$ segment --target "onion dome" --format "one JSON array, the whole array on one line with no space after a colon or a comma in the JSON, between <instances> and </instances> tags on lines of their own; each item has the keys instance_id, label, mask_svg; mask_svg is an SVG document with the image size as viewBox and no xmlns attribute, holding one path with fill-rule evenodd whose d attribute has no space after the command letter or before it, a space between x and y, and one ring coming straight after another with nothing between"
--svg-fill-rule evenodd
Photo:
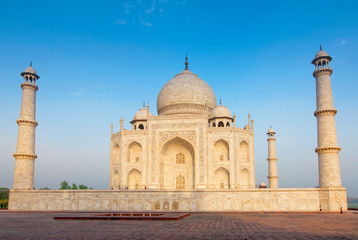
<instances>
[{"instance_id":1,"label":"onion dome","mask_svg":"<svg viewBox=\"0 0 358 240\"><path fill-rule=\"evenodd\" d=\"M216 98L214 93L210 86L196 75L189 70L187 60L185 70L178 74L172 79L164 85L157 97L157 110L159 115L184 114L188 114L206 113L211 111L216 105Z\"/></svg>"},{"instance_id":2,"label":"onion dome","mask_svg":"<svg viewBox=\"0 0 358 240\"><path fill-rule=\"evenodd\" d=\"M232 116L230 111L226 106L219 104L221 105L219 105L213 109L211 114L211 118L232 118Z\"/></svg>"},{"instance_id":3,"label":"onion dome","mask_svg":"<svg viewBox=\"0 0 358 240\"><path fill-rule=\"evenodd\" d=\"M140 109L135 113L135 114L132 121L130 122L133 123L135 121L146 121L148 117L153 116L153 115L149 110L149 109L144 107Z\"/></svg>"}]
</instances>

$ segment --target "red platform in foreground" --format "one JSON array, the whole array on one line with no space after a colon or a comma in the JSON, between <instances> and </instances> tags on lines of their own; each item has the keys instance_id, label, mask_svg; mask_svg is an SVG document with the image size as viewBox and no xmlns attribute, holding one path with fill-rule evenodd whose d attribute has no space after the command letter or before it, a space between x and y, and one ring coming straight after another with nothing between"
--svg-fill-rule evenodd
<instances>
[{"instance_id":1,"label":"red platform in foreground","mask_svg":"<svg viewBox=\"0 0 358 240\"><path fill-rule=\"evenodd\" d=\"M166 213L154 212L156 213L146 212L141 213L139 212L121 212L117 213L111 213L95 214L76 216L77 215L66 216L54 217L54 220L139 220L144 221L142 220L151 221L175 221L186 217L190 215L190 213Z\"/></svg>"}]
</instances>

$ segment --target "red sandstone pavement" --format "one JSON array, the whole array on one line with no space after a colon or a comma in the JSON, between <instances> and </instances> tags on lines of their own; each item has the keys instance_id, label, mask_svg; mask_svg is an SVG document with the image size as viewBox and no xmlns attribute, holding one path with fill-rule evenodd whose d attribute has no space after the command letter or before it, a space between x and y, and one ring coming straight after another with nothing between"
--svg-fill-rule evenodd
<instances>
[{"instance_id":1,"label":"red sandstone pavement","mask_svg":"<svg viewBox=\"0 0 358 240\"><path fill-rule=\"evenodd\" d=\"M78 220L53 220L53 216L73 216L88 215L88 213L20 213L0 211L0 239L98 239L192 239L358 239L358 214L348 213L342 215L338 214L289 214L281 213L277 214L229 213L193 213L188 217L175 221L130 221Z\"/></svg>"}]
</instances>

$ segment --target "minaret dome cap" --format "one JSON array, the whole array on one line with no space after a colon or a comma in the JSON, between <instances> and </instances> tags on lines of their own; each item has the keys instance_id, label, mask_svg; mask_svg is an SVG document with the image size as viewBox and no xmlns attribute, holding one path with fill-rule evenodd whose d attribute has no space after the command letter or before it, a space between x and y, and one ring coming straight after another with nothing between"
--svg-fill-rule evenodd
<instances>
[{"instance_id":1,"label":"minaret dome cap","mask_svg":"<svg viewBox=\"0 0 358 240\"><path fill-rule=\"evenodd\" d=\"M23 75L28 74L36 76L37 79L40 78L37 74L35 70L32 66L32 63L30 63L30 66L25 69L24 72L21 73L21 76L25 76Z\"/></svg>"},{"instance_id":2,"label":"minaret dome cap","mask_svg":"<svg viewBox=\"0 0 358 240\"><path fill-rule=\"evenodd\" d=\"M274 130L271 128L269 129L267 134L271 134L271 133L275 134Z\"/></svg>"},{"instance_id":3,"label":"minaret dome cap","mask_svg":"<svg viewBox=\"0 0 358 240\"><path fill-rule=\"evenodd\" d=\"M317 60L322 59L320 58L325 58L329 60L327 61L331 61L332 59L333 58L329 56L327 52L322 50L322 46L320 46L320 51L315 55L315 59L312 60L312 64L315 64Z\"/></svg>"},{"instance_id":4,"label":"minaret dome cap","mask_svg":"<svg viewBox=\"0 0 358 240\"><path fill-rule=\"evenodd\" d=\"M320 50L315 56L315 58L326 57L328 57L328 53L326 51Z\"/></svg>"}]
</instances>

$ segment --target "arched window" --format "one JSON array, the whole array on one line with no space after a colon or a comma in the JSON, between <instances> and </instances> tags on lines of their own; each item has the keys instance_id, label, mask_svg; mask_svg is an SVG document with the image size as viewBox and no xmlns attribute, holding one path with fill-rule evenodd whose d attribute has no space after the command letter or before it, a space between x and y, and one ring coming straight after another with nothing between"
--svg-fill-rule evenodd
<instances>
[{"instance_id":1,"label":"arched window","mask_svg":"<svg viewBox=\"0 0 358 240\"><path fill-rule=\"evenodd\" d=\"M172 208L173 210L177 210L178 208L178 203L179 202L176 201L172 202Z\"/></svg>"},{"instance_id":2,"label":"arched window","mask_svg":"<svg viewBox=\"0 0 358 240\"><path fill-rule=\"evenodd\" d=\"M160 210L160 204L157 200L154 204L153 208L156 210Z\"/></svg>"},{"instance_id":3,"label":"arched window","mask_svg":"<svg viewBox=\"0 0 358 240\"><path fill-rule=\"evenodd\" d=\"M120 154L120 150L118 144L116 144L113 148L113 156L112 154L113 158L113 164L117 164L119 162Z\"/></svg>"},{"instance_id":4,"label":"arched window","mask_svg":"<svg viewBox=\"0 0 358 240\"><path fill-rule=\"evenodd\" d=\"M140 124L138 127L138 129L143 130L144 128L143 124Z\"/></svg>"},{"instance_id":5,"label":"arched window","mask_svg":"<svg viewBox=\"0 0 358 240\"><path fill-rule=\"evenodd\" d=\"M185 179L182 175L178 175L180 176L177 176L176 181L176 189L185 189Z\"/></svg>"},{"instance_id":6,"label":"arched window","mask_svg":"<svg viewBox=\"0 0 358 240\"><path fill-rule=\"evenodd\" d=\"M229 145L225 140L221 139L217 141L216 141L214 145L214 157L215 161L228 161L229 159Z\"/></svg>"},{"instance_id":7,"label":"arched window","mask_svg":"<svg viewBox=\"0 0 358 240\"><path fill-rule=\"evenodd\" d=\"M212 127L216 127L215 121L212 125Z\"/></svg>"},{"instance_id":8,"label":"arched window","mask_svg":"<svg viewBox=\"0 0 358 240\"><path fill-rule=\"evenodd\" d=\"M127 161L130 162L137 162L136 158L137 159L138 157L138 161L141 161L142 150L142 146L138 143L136 142L132 142L132 143L128 145L128 152Z\"/></svg>"},{"instance_id":9,"label":"arched window","mask_svg":"<svg viewBox=\"0 0 358 240\"><path fill-rule=\"evenodd\" d=\"M215 171L214 180L216 184L217 188L224 189L229 189L230 187L230 174L228 170L222 167L220 168L219 168Z\"/></svg>"},{"instance_id":10,"label":"arched window","mask_svg":"<svg viewBox=\"0 0 358 240\"><path fill-rule=\"evenodd\" d=\"M141 187L142 181L142 176L141 172L136 169L132 169L128 174L127 179L127 184L130 190L131 189L139 189Z\"/></svg>"},{"instance_id":11,"label":"arched window","mask_svg":"<svg viewBox=\"0 0 358 240\"><path fill-rule=\"evenodd\" d=\"M323 61L323 65L322 63L323 67L326 67L326 61Z\"/></svg>"},{"instance_id":12,"label":"arched window","mask_svg":"<svg viewBox=\"0 0 358 240\"><path fill-rule=\"evenodd\" d=\"M246 163L250 162L250 149L248 143L246 141L242 141L239 146L239 158L240 162L242 162Z\"/></svg>"},{"instance_id":13,"label":"arched window","mask_svg":"<svg viewBox=\"0 0 358 240\"><path fill-rule=\"evenodd\" d=\"M230 127L230 122L227 122L226 125L226 127Z\"/></svg>"},{"instance_id":14,"label":"arched window","mask_svg":"<svg viewBox=\"0 0 358 240\"><path fill-rule=\"evenodd\" d=\"M221 120L218 124L218 127L224 127L224 124Z\"/></svg>"},{"instance_id":15,"label":"arched window","mask_svg":"<svg viewBox=\"0 0 358 240\"><path fill-rule=\"evenodd\" d=\"M165 201L163 204L163 208L164 210L168 210L169 208L169 202Z\"/></svg>"},{"instance_id":16,"label":"arched window","mask_svg":"<svg viewBox=\"0 0 358 240\"><path fill-rule=\"evenodd\" d=\"M176 164L185 164L185 155L182 153L178 153L176 156Z\"/></svg>"}]
</instances>

